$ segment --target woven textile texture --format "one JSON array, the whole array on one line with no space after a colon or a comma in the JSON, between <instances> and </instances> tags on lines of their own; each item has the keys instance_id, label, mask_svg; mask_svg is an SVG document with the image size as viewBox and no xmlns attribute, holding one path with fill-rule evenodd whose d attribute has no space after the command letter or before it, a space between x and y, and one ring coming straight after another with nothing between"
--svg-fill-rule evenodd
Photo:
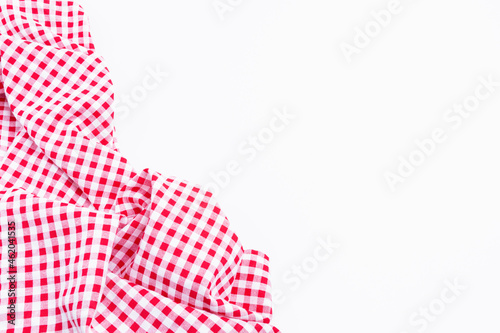
<instances>
[{"instance_id":1,"label":"woven textile texture","mask_svg":"<svg viewBox=\"0 0 500 333\"><path fill-rule=\"evenodd\" d=\"M114 135L112 82L102 59L96 54L89 31L87 19L81 7L70 1L38 0L30 1L0 0L0 204L1 276L0 332L280 332L270 324L272 311L268 257L260 252L243 248L238 238L229 228L228 220L210 194L198 186L145 169L136 171L118 151Z\"/></svg>"}]
</instances>

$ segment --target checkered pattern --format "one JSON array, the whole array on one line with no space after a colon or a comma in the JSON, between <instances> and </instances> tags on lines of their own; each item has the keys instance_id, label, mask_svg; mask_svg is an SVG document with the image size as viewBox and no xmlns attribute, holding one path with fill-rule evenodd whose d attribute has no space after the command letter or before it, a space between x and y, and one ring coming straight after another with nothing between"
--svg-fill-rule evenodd
<instances>
[{"instance_id":1,"label":"checkered pattern","mask_svg":"<svg viewBox=\"0 0 500 333\"><path fill-rule=\"evenodd\" d=\"M108 71L94 50L85 15L79 6L70 1L38 0L0 0L0 249L0 331L10 332L280 332L270 324L272 311L268 257L259 251L244 250L236 235L229 228L228 220L210 193L195 185L148 170L135 171L116 147L113 124L113 93ZM7 322L9 296L8 227L15 221L16 259L16 314L15 327Z\"/></svg>"}]
</instances>

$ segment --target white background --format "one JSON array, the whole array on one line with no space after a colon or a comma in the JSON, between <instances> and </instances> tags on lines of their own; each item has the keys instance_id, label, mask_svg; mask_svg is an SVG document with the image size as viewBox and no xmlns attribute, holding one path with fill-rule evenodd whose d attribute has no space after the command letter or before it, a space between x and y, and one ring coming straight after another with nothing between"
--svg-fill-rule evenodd
<instances>
[{"instance_id":1,"label":"white background","mask_svg":"<svg viewBox=\"0 0 500 333\"><path fill-rule=\"evenodd\" d=\"M390 1L276 0L272 1L222 0L234 9L219 16L212 1L121 1L81 0L90 20L97 51L103 56L111 72L117 98L137 93L152 69L170 73L134 107L115 121L120 150L138 170L147 167L168 176L175 176L204 184L212 181L209 173L222 171L231 160L240 162L240 172L218 193L218 200L245 247L261 250L270 255L273 288L282 294L275 307L274 324L284 332L398 333L405 332L500 332L500 227L499 200L500 86L455 130L442 118L448 109L474 95L480 76L500 82L500 3L492 0L401 0L399 13L348 62L341 50L342 42L353 44L356 32L375 21L370 11L386 9ZM435 127L445 129L447 140L441 144L392 192L384 174L397 171L400 156L407 159L417 148L415 141L430 138ZM238 152L238 146L267 127L275 110L286 107L295 117L251 162ZM447 292L445 280L455 281L468 288L442 309L441 294ZM314 257L315 249L328 237L341 245L323 261ZM409 322L415 312L433 306L436 314L426 327ZM292 267L304 265L309 273L298 280Z\"/></svg>"}]
</instances>

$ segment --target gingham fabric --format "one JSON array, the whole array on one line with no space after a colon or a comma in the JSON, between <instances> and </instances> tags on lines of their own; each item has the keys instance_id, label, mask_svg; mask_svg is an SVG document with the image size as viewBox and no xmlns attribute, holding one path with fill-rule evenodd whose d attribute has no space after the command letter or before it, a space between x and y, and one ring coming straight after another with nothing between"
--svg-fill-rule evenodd
<instances>
[{"instance_id":1,"label":"gingham fabric","mask_svg":"<svg viewBox=\"0 0 500 333\"><path fill-rule=\"evenodd\" d=\"M102 60L95 52L86 18L80 6L70 1L36 0L32 1L0 0L0 238L1 242L0 265L0 332L280 332L270 324L272 309L269 276L268 257L261 252L243 249L236 235L229 229L228 220L210 194L195 185L148 170L135 171L117 148L114 136L112 82Z\"/></svg>"}]
</instances>

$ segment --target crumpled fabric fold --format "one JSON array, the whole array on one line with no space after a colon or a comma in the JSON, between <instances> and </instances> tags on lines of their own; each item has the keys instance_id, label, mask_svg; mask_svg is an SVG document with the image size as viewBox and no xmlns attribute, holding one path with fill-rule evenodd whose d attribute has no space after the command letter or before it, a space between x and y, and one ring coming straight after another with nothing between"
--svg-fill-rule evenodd
<instances>
[{"instance_id":1,"label":"crumpled fabric fold","mask_svg":"<svg viewBox=\"0 0 500 333\"><path fill-rule=\"evenodd\" d=\"M243 248L237 236L230 230L228 220L211 194L199 186L149 170L135 171L118 149L113 126L113 96L111 79L102 59L95 51L85 14L80 6L70 1L40 0L28 1L0 0L0 203L1 279L0 330L10 332L194 332L280 332L271 324L272 306L269 273L269 259L264 253ZM15 298L9 297L9 278L8 231L13 224L15 236ZM15 325L8 323L8 304L15 300Z\"/></svg>"}]
</instances>

